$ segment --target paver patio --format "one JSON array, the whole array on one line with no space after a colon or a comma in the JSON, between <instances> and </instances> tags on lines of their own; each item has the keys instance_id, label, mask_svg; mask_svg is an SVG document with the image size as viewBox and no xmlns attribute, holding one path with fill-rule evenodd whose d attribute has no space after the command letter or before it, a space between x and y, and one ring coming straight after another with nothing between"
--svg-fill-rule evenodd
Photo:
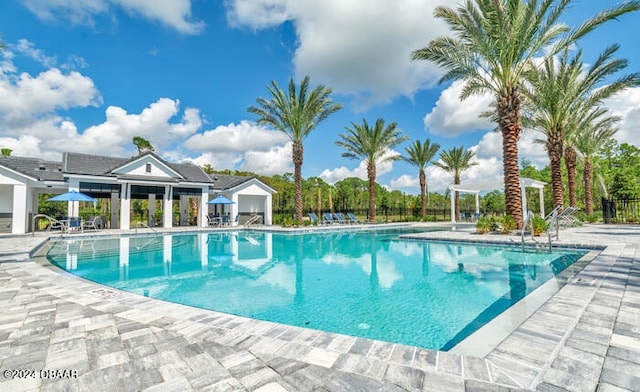
<instances>
[{"instance_id":1,"label":"paver patio","mask_svg":"<svg viewBox=\"0 0 640 392\"><path fill-rule=\"evenodd\" d=\"M565 273L566 283L552 298L539 302L526 298L515 311L528 314L524 322L516 317L516 326L479 355L473 336L447 353L260 321L165 302L105 287L71 275L29 255L31 250L46 239L42 236L0 236L0 370L0 391L73 390L174 391L197 390L228 391L494 391L529 390L552 391L640 391L640 225L586 225L561 231L561 243L568 246L600 246L605 249L589 263L578 264ZM520 243L520 237L470 234L468 230L422 233L423 238ZM25 378L4 378L5 370L72 370L71 378L43 378L41 373ZM474 338L480 339L494 334L490 326Z\"/></svg>"}]
</instances>

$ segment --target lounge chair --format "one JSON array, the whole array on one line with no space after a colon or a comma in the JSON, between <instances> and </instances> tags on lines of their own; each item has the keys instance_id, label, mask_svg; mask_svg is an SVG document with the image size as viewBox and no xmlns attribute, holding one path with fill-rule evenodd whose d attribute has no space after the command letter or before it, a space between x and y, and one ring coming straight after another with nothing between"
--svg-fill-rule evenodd
<instances>
[{"instance_id":1,"label":"lounge chair","mask_svg":"<svg viewBox=\"0 0 640 392\"><path fill-rule=\"evenodd\" d=\"M314 213L313 212L309 212L308 214L312 224L322 224L323 222L319 220L318 216Z\"/></svg>"},{"instance_id":2,"label":"lounge chair","mask_svg":"<svg viewBox=\"0 0 640 392\"><path fill-rule=\"evenodd\" d=\"M560 213L557 218L560 226L563 227L575 226L579 223L578 219L575 217L575 213L580 209L576 207L568 207Z\"/></svg>"},{"instance_id":3,"label":"lounge chair","mask_svg":"<svg viewBox=\"0 0 640 392\"><path fill-rule=\"evenodd\" d=\"M343 224L350 223L343 217L345 216L341 213L334 213L334 215L338 223Z\"/></svg>"},{"instance_id":4,"label":"lounge chair","mask_svg":"<svg viewBox=\"0 0 640 392\"><path fill-rule=\"evenodd\" d=\"M323 215L324 221L328 224L332 224L336 223L336 220L334 220L332 214L330 213L323 213Z\"/></svg>"},{"instance_id":5,"label":"lounge chair","mask_svg":"<svg viewBox=\"0 0 640 392\"><path fill-rule=\"evenodd\" d=\"M361 223L365 223L360 221L359 221L353 213L349 212L347 215L352 223L356 223L354 224Z\"/></svg>"}]
</instances>

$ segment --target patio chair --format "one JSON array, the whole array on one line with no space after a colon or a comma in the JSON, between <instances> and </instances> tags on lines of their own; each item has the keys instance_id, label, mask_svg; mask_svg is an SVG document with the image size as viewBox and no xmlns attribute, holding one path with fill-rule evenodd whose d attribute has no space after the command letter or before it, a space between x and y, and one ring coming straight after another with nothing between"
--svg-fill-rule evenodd
<instances>
[{"instance_id":1,"label":"patio chair","mask_svg":"<svg viewBox=\"0 0 640 392\"><path fill-rule=\"evenodd\" d=\"M206 215L208 226L216 226L220 225L221 221L219 216L211 214L207 214L209 215Z\"/></svg>"},{"instance_id":2,"label":"patio chair","mask_svg":"<svg viewBox=\"0 0 640 392\"><path fill-rule=\"evenodd\" d=\"M82 220L83 219L78 216L68 216L70 217L64 216L66 217L62 217L61 224L62 222L62 231L64 231L68 233L74 231L82 231Z\"/></svg>"},{"instance_id":3,"label":"patio chair","mask_svg":"<svg viewBox=\"0 0 640 392\"><path fill-rule=\"evenodd\" d=\"M333 224L336 223L336 220L334 220L332 214L330 213L325 213L327 212L323 213L323 216L325 223L329 224Z\"/></svg>"},{"instance_id":4,"label":"patio chair","mask_svg":"<svg viewBox=\"0 0 640 392\"><path fill-rule=\"evenodd\" d=\"M222 216L221 225L225 226L229 226L230 224L230 219L229 215L224 215Z\"/></svg>"},{"instance_id":5,"label":"patio chair","mask_svg":"<svg viewBox=\"0 0 640 392\"><path fill-rule=\"evenodd\" d=\"M343 224L350 223L343 217L345 216L341 213L334 213L334 215L338 223Z\"/></svg>"},{"instance_id":6,"label":"patio chair","mask_svg":"<svg viewBox=\"0 0 640 392\"><path fill-rule=\"evenodd\" d=\"M85 230L83 229L98 231L102 224L102 217L100 216L95 216L91 218L93 219L85 220L82 224L82 229Z\"/></svg>"}]
</instances>

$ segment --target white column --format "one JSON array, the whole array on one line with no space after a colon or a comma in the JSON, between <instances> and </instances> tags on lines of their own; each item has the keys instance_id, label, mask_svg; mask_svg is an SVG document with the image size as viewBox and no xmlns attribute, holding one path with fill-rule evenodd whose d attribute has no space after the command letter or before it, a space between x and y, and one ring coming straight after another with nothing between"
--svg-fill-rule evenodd
<instances>
[{"instance_id":1,"label":"white column","mask_svg":"<svg viewBox=\"0 0 640 392\"><path fill-rule=\"evenodd\" d=\"M239 196L237 193L233 193L230 198L234 203L229 206L231 211L230 215L230 219L232 219L232 222L235 222L235 218L239 213Z\"/></svg>"},{"instance_id":2,"label":"white column","mask_svg":"<svg viewBox=\"0 0 640 392\"><path fill-rule=\"evenodd\" d=\"M449 188L450 190L450 197L451 217L451 223L456 223L455 208L455 193L456 191L451 188Z\"/></svg>"},{"instance_id":3,"label":"white column","mask_svg":"<svg viewBox=\"0 0 640 392\"><path fill-rule=\"evenodd\" d=\"M27 209L27 185L17 184L13 186L13 199L12 222L12 234L22 234L26 233Z\"/></svg>"},{"instance_id":4,"label":"white column","mask_svg":"<svg viewBox=\"0 0 640 392\"><path fill-rule=\"evenodd\" d=\"M264 207L265 215L265 222L263 222L267 225L271 225L272 223L272 195L270 194L265 197L265 209Z\"/></svg>"},{"instance_id":5,"label":"white column","mask_svg":"<svg viewBox=\"0 0 640 392\"><path fill-rule=\"evenodd\" d=\"M165 192L163 200L163 228L171 228L173 223L173 194L172 196L173 188L170 186L165 186Z\"/></svg>"},{"instance_id":6,"label":"white column","mask_svg":"<svg viewBox=\"0 0 640 392\"><path fill-rule=\"evenodd\" d=\"M130 230L130 209L131 203L130 196L130 185L127 183L123 183L121 186L120 212L120 230Z\"/></svg>"},{"instance_id":7,"label":"white column","mask_svg":"<svg viewBox=\"0 0 640 392\"><path fill-rule=\"evenodd\" d=\"M70 217L78 217L79 215L79 202L77 201L69 201L68 204L68 214L66 214ZM70 180L69 183L69 191L73 190L79 192L79 181L77 180Z\"/></svg>"},{"instance_id":8,"label":"white column","mask_svg":"<svg viewBox=\"0 0 640 392\"><path fill-rule=\"evenodd\" d=\"M539 188L539 192L540 208L540 216L544 218L545 217L544 198L544 188L540 187L542 188Z\"/></svg>"},{"instance_id":9,"label":"white column","mask_svg":"<svg viewBox=\"0 0 640 392\"><path fill-rule=\"evenodd\" d=\"M201 190L201 196L199 208L198 221L198 225L201 227L208 227L208 222L207 217L209 204L208 206L208 186L204 186Z\"/></svg>"}]
</instances>

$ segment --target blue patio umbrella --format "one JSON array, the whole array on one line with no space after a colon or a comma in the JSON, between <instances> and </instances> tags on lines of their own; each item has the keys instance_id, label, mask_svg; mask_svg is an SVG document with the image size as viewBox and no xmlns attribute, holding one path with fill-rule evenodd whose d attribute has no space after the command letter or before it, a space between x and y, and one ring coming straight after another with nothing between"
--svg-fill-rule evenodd
<instances>
[{"instance_id":1,"label":"blue patio umbrella","mask_svg":"<svg viewBox=\"0 0 640 392\"><path fill-rule=\"evenodd\" d=\"M229 199L223 195L220 195L214 199L210 201L208 201L208 204L235 204L235 202Z\"/></svg>"},{"instance_id":2,"label":"blue patio umbrella","mask_svg":"<svg viewBox=\"0 0 640 392\"><path fill-rule=\"evenodd\" d=\"M96 203L98 200L83 193L82 193L75 190L71 190L71 191L49 198L48 201L80 201L91 202ZM71 215L74 216L73 210Z\"/></svg>"},{"instance_id":3,"label":"blue patio umbrella","mask_svg":"<svg viewBox=\"0 0 640 392\"><path fill-rule=\"evenodd\" d=\"M235 202L229 199L223 195L220 195L210 201L208 201L208 204L215 204L215 205L219 204L223 205L230 204L235 204ZM223 208L223 214L224 212L224 206ZM217 213L217 209L216 207L216 211Z\"/></svg>"},{"instance_id":4,"label":"blue patio umbrella","mask_svg":"<svg viewBox=\"0 0 640 392\"><path fill-rule=\"evenodd\" d=\"M96 202L98 200L83 193L82 193L75 190L71 190L71 191L49 198L48 201L81 201Z\"/></svg>"}]
</instances>

